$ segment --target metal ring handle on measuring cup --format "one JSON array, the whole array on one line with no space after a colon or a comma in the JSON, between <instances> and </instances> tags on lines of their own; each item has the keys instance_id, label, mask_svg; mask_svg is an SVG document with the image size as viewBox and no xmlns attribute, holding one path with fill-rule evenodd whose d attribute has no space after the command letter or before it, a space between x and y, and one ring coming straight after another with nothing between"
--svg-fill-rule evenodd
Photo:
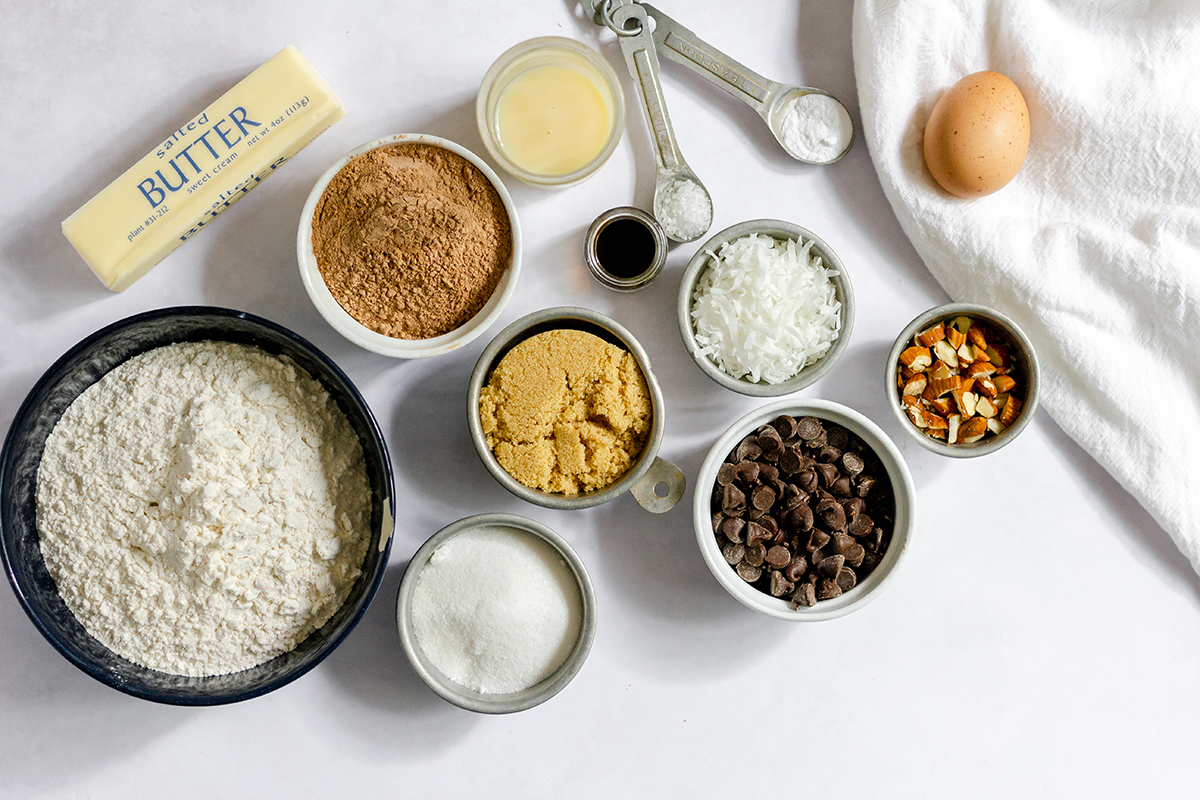
<instances>
[{"instance_id":1,"label":"metal ring handle on measuring cup","mask_svg":"<svg viewBox=\"0 0 1200 800\"><path fill-rule=\"evenodd\" d=\"M665 513L675 506L682 498L686 489L686 478L678 466L656 455L649 469L631 488L630 492L641 507L652 513ZM660 484L666 484L667 490L664 495L660 495L655 491Z\"/></svg>"},{"instance_id":2,"label":"metal ring handle on measuring cup","mask_svg":"<svg viewBox=\"0 0 1200 800\"><path fill-rule=\"evenodd\" d=\"M602 0L598 10L599 15L601 22L619 37L636 36L640 35L643 31L643 24L640 20L636 29L628 29L616 23L612 15L614 0Z\"/></svg>"}]
</instances>

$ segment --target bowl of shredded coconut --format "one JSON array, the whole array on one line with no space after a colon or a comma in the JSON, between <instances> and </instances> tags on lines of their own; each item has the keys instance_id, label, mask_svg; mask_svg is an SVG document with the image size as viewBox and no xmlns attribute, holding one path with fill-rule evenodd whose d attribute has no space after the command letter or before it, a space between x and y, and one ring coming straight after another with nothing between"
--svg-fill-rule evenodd
<instances>
[{"instance_id":1,"label":"bowl of shredded coconut","mask_svg":"<svg viewBox=\"0 0 1200 800\"><path fill-rule=\"evenodd\" d=\"M822 239L801 226L780 220L762 219L735 224L712 237L693 255L681 280L677 304L679 328L684 345L702 371L717 383L738 393L762 397L786 395L807 387L826 374L846 348L853 327L854 301L852 286L841 260Z\"/></svg>"},{"instance_id":2,"label":"bowl of shredded coconut","mask_svg":"<svg viewBox=\"0 0 1200 800\"><path fill-rule=\"evenodd\" d=\"M181 306L122 319L84 339L53 364L29 393L10 427L0 458L0 556L17 598L36 627L59 652L90 676L133 696L176 705L211 705L245 700L279 688L316 666L355 626L378 588L388 558L394 515L391 465L378 424L352 382L329 358L296 334L270 321L228 309Z\"/></svg>"}]
</instances>

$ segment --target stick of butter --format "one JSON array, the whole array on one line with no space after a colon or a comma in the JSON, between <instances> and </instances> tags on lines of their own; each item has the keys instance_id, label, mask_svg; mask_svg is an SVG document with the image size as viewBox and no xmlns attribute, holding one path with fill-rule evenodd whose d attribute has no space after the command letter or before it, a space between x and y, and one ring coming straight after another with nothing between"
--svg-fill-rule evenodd
<instances>
[{"instance_id":1,"label":"stick of butter","mask_svg":"<svg viewBox=\"0 0 1200 800\"><path fill-rule=\"evenodd\" d=\"M175 131L154 150L63 222L63 232L100 280L112 291L123 291L182 243L188 240L344 115L340 100L294 46L290 44L190 121Z\"/></svg>"}]
</instances>

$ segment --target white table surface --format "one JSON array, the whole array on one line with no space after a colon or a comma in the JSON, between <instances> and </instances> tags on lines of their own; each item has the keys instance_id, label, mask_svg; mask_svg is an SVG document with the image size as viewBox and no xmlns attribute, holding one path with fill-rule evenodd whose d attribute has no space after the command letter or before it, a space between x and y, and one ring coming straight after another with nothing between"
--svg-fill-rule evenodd
<instances>
[{"instance_id":1,"label":"white table surface","mask_svg":"<svg viewBox=\"0 0 1200 800\"><path fill-rule=\"evenodd\" d=\"M595 43L624 76L612 35L591 26L571 0L405 2L35 3L2 0L0 21L0 434L39 375L70 346L99 327L138 312L183 303L240 308L287 325L322 348L354 378L382 424L394 463L400 519L389 568L373 606L341 647L313 672L279 691L239 705L204 709L164 707L123 695L76 670L39 635L8 590L0 590L0 795L7 797L117 797L336 796L372 788L410 797L679 797L684 796L1195 797L1200 704L1200 580L1152 519L1040 411L1020 440L990 457L962 462L938 458L909 441L887 410L881 388L882 360L895 334L918 312L947 300L905 238L881 192L863 141L834 167L808 167L787 158L752 111L674 64L664 64L665 92L682 150L715 197L715 230L756 216L790 219L822 235L840 254L854 283L859 311L848 351L829 376L800 395L844 402L876 420L901 447L916 481L920 520L896 579L875 603L844 619L810 626L758 616L732 600L709 574L696 548L688 496L672 513L652 518L627 497L588 512L556 512L525 504L504 491L483 468L468 438L463 402L468 373L491 334L446 358L404 363L363 351L338 336L311 307L295 267L294 242L300 210L316 178L345 150L387 133L428 131L483 152L473 113L477 82L496 55L526 37L557 34ZM450 521L487 510L520 513L547 523L574 544L594 578L600 622L590 658L572 684L546 705L507 718L478 716L446 704L421 684L403 658L394 624L394 598L406 561L425 538ZM61 234L58 223L172 131L289 42L295 44L342 97L349 115L250 195L122 295L104 291ZM553 193L510 182L526 240L518 291L491 333L532 310L561 303L595 308L628 326L649 351L667 402L666 436L661 452L692 478L718 433L761 402L721 390L695 367L680 344L674 313L678 277L696 245L675 247L662 276L643 292L621 296L601 288L584 271L580 249L588 222L609 206L651 203L653 169L646 125L627 81L627 135L605 169L584 185ZM849 1L661 2L664 10L764 75L832 91L859 118L850 51Z\"/></svg>"}]
</instances>

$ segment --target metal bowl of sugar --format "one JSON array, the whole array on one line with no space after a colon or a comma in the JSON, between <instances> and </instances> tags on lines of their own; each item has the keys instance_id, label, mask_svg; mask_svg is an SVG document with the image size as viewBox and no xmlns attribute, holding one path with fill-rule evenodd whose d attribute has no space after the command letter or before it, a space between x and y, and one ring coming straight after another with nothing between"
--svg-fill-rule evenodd
<instances>
[{"instance_id":1,"label":"metal bowl of sugar","mask_svg":"<svg viewBox=\"0 0 1200 800\"><path fill-rule=\"evenodd\" d=\"M804 227L783 220L757 219L731 226L711 237L693 255L682 276L677 297L677 322L684 345L696 364L709 378L727 389L750 396L771 397L794 393L811 385L828 373L847 348L854 324L855 304L852 283L840 258L824 240ZM797 256L779 264L791 263L786 272L772 268L770 278L775 284L773 289L730 274L723 295L731 305L720 314L728 328L719 332L729 342L742 345L738 360L731 358L729 364L715 356L729 351L715 343L716 331L707 337L697 330L697 290L704 282L713 283L707 273L717 267L722 247L744 241L751 236L764 237L774 251L785 249L788 242L796 242L799 251L809 242L807 266ZM811 283L796 272L824 270L832 296L836 303L835 337L822 354L808 357L785 377L760 375L756 380L746 355L753 341L761 352L773 351L781 361L795 361L791 350L807 336L811 320L803 319L794 325L791 317L768 318L761 315L757 296L745 296L739 301L735 295L749 284L751 291L780 293L798 303L797 313L803 313L811 305L800 301L815 292ZM721 269L737 271L753 260L743 253ZM782 259L783 255L773 251L772 259ZM820 267L813 266L813 259L820 259ZM783 307L774 303L773 314Z\"/></svg>"},{"instance_id":2,"label":"metal bowl of sugar","mask_svg":"<svg viewBox=\"0 0 1200 800\"><path fill-rule=\"evenodd\" d=\"M533 520L510 514L493 513L464 518L439 530L416 551L405 572L397 596L397 625L404 652L415 672L430 689L452 704L478 713L505 714L529 709L555 696L574 678L587 658L595 633L595 595L589 575L577 554L555 531Z\"/></svg>"},{"instance_id":3,"label":"metal bowl of sugar","mask_svg":"<svg viewBox=\"0 0 1200 800\"><path fill-rule=\"evenodd\" d=\"M315 667L344 640L360 619L377 590L389 557L395 509L391 466L383 436L366 402L343 371L315 346L279 324L242 312L214 307L178 307L152 311L124 319L94 333L69 350L35 384L15 416L0 454L0 552L5 572L23 609L43 636L72 664L101 682L135 697L172 705L216 705L250 699L286 685ZM204 678L176 675L144 667L116 654L88 632L63 601L42 557L35 497L38 473L48 437L72 402L109 372L135 356L175 342L230 342L254 346L271 355L285 357L312 376L341 410L362 444L371 496L370 537L361 571L344 602L332 616L291 650L249 669Z\"/></svg>"}]
</instances>

